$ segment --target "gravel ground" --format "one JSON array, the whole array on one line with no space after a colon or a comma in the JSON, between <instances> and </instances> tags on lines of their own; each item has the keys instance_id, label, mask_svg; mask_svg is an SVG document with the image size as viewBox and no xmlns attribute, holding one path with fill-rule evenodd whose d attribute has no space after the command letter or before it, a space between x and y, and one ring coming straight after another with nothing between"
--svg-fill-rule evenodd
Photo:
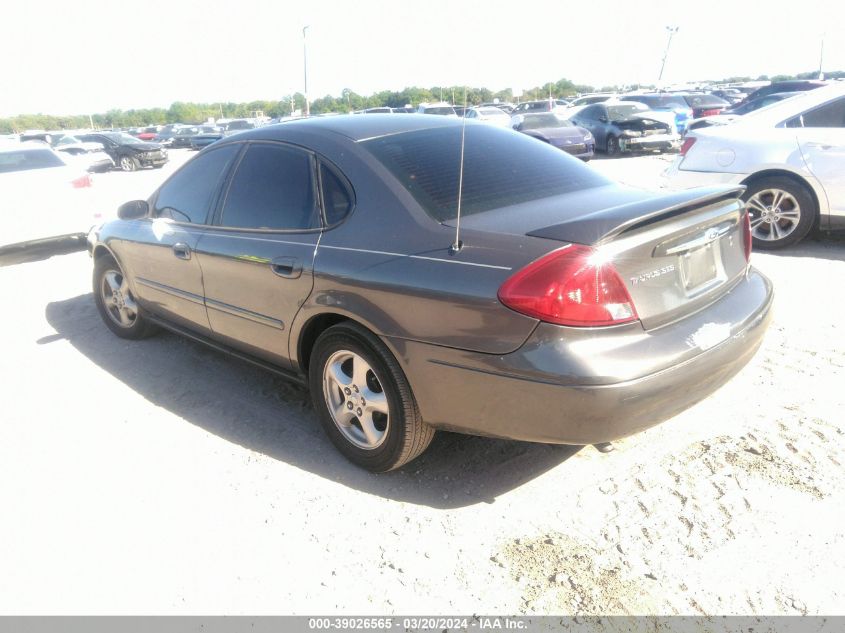
<instances>
[{"instance_id":1,"label":"gravel ground","mask_svg":"<svg viewBox=\"0 0 845 633\"><path fill-rule=\"evenodd\" d=\"M569 614L844 614L845 591L838 580L845 559L843 433L845 347L841 315L845 306L845 240L821 237L779 254L754 253L752 262L774 281L777 291L774 321L758 355L732 382L692 409L655 428L617 443L615 452L602 455L593 448L549 446L440 434L425 455L399 472L372 476L345 463L320 431L305 391L259 370L167 333L141 343L118 340L99 322L90 291L90 261L84 252L0 268L5 325L0 332L3 411L0 441L0 614L84 614L544 613ZM96 179L103 205L145 195L189 153L178 151L163 172L111 173ZM595 167L632 185L656 185L665 157L594 160Z\"/></svg>"}]
</instances>

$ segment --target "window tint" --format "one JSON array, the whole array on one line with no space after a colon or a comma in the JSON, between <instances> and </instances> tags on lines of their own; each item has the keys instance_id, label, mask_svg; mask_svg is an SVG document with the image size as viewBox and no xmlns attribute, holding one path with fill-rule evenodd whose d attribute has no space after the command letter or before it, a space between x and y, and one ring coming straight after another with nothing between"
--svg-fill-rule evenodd
<instances>
[{"instance_id":1,"label":"window tint","mask_svg":"<svg viewBox=\"0 0 845 633\"><path fill-rule=\"evenodd\" d=\"M837 100L824 105L803 115L803 126L816 128L825 127L845 127L845 98L841 98Z\"/></svg>"},{"instance_id":2,"label":"window tint","mask_svg":"<svg viewBox=\"0 0 845 633\"><path fill-rule=\"evenodd\" d=\"M52 151L48 149L27 149L18 151L5 151L0 154L0 173L38 169L64 166L64 162Z\"/></svg>"},{"instance_id":3,"label":"window tint","mask_svg":"<svg viewBox=\"0 0 845 633\"><path fill-rule=\"evenodd\" d=\"M188 222L198 224L204 224L214 202L213 197L228 166L237 154L241 146L237 145L228 145L199 155L188 163L164 184L156 198L154 213L156 217L169 218L179 222Z\"/></svg>"},{"instance_id":4,"label":"window tint","mask_svg":"<svg viewBox=\"0 0 845 633\"><path fill-rule=\"evenodd\" d=\"M351 209L352 205L350 196L346 188L338 176L329 168L321 164L321 178L322 184L324 209L327 225L332 225L342 220Z\"/></svg>"},{"instance_id":5,"label":"window tint","mask_svg":"<svg viewBox=\"0 0 845 633\"><path fill-rule=\"evenodd\" d=\"M464 154L462 213L467 215L578 190L604 185L608 181L578 160L545 143L538 143L535 139L493 126L466 126ZM439 221L452 220L456 215L461 136L461 125L383 136L362 143L404 186L430 215Z\"/></svg>"},{"instance_id":6,"label":"window tint","mask_svg":"<svg viewBox=\"0 0 845 633\"><path fill-rule=\"evenodd\" d=\"M315 227L315 205L312 181L311 156L303 151L281 145L253 144L248 149L240 163L230 185L222 215L222 225L230 227L261 229L307 229Z\"/></svg>"},{"instance_id":7,"label":"window tint","mask_svg":"<svg viewBox=\"0 0 845 633\"><path fill-rule=\"evenodd\" d=\"M585 108L579 113L575 115L585 119L592 120L596 120L600 114L599 106L592 105Z\"/></svg>"}]
</instances>

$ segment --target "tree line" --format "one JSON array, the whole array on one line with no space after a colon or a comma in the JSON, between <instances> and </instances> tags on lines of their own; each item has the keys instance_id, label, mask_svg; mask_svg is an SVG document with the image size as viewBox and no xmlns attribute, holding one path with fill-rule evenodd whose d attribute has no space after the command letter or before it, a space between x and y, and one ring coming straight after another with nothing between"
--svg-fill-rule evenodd
<instances>
[{"instance_id":1,"label":"tree line","mask_svg":"<svg viewBox=\"0 0 845 633\"><path fill-rule=\"evenodd\" d=\"M38 129L51 130L61 129L137 127L173 123L200 123L209 119L249 117L253 112L260 111L271 118L289 116L295 111L305 110L305 96L299 92L275 101L258 100L242 103L207 103L175 102L168 108L133 109L127 110L113 109L103 113L63 116L39 114L24 114L8 118L0 118L0 135ZM368 96L360 95L349 89L344 89L339 96L327 95L310 101L310 113L315 114L331 112L344 113L379 106L398 107L436 101L446 101L458 105L474 105L495 100L513 101L515 96L510 88L496 92L484 88L457 86L437 86L429 88L408 87L400 91L381 91ZM594 86L577 84L565 78L523 91L519 99L565 98L596 90ZM814 78L818 74L814 71L795 75L758 76L758 81ZM730 83L752 81L756 78L739 76L704 83ZM614 92L632 86L601 86L600 91ZM845 71L826 73L827 78L845 78ZM649 89L655 86L642 85L633 87Z\"/></svg>"}]
</instances>

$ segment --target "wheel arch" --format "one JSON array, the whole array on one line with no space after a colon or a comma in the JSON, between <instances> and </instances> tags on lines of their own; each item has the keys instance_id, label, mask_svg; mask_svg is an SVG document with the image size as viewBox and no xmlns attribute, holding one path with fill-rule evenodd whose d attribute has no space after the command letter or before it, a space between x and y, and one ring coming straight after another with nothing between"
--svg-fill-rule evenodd
<instances>
[{"instance_id":1,"label":"wheel arch","mask_svg":"<svg viewBox=\"0 0 845 633\"><path fill-rule=\"evenodd\" d=\"M342 322L354 322L364 327L365 325L346 315L335 312L324 312L312 316L304 323L299 332L295 347L295 356L292 360L304 374L308 375L310 358L315 342L323 332L329 328Z\"/></svg>"},{"instance_id":2,"label":"wheel arch","mask_svg":"<svg viewBox=\"0 0 845 633\"><path fill-rule=\"evenodd\" d=\"M816 216L814 220L814 228L818 228L821 224L821 218L824 213L822 201L826 204L826 199L819 195L814 184L802 175L786 169L771 168L758 171L748 176L739 183L747 187L751 186L758 181L767 178L785 178L805 188L809 193L815 205Z\"/></svg>"}]
</instances>

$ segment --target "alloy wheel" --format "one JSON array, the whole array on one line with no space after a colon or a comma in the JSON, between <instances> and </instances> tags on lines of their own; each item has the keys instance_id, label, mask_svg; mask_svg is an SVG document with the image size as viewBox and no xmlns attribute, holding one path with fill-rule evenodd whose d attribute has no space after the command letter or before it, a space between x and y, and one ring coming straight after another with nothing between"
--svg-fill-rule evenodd
<instances>
[{"instance_id":1,"label":"alloy wheel","mask_svg":"<svg viewBox=\"0 0 845 633\"><path fill-rule=\"evenodd\" d=\"M129 328L133 326L138 316L138 307L132 295L127 282L119 271L109 270L102 277L100 290L103 303L109 316L115 324L123 328Z\"/></svg>"},{"instance_id":2,"label":"alloy wheel","mask_svg":"<svg viewBox=\"0 0 845 633\"><path fill-rule=\"evenodd\" d=\"M751 196L747 201L746 206L749 213L752 236L757 239L765 241L776 241L784 239L795 231L801 218L801 208L795 197L789 192L779 189L764 189Z\"/></svg>"},{"instance_id":3,"label":"alloy wheel","mask_svg":"<svg viewBox=\"0 0 845 633\"><path fill-rule=\"evenodd\" d=\"M330 356L323 368L323 394L330 414L335 424L346 439L357 447L370 450L377 448L384 442L388 432L390 418L388 401L380 380L369 363L359 354L346 350L339 350Z\"/></svg>"}]
</instances>

